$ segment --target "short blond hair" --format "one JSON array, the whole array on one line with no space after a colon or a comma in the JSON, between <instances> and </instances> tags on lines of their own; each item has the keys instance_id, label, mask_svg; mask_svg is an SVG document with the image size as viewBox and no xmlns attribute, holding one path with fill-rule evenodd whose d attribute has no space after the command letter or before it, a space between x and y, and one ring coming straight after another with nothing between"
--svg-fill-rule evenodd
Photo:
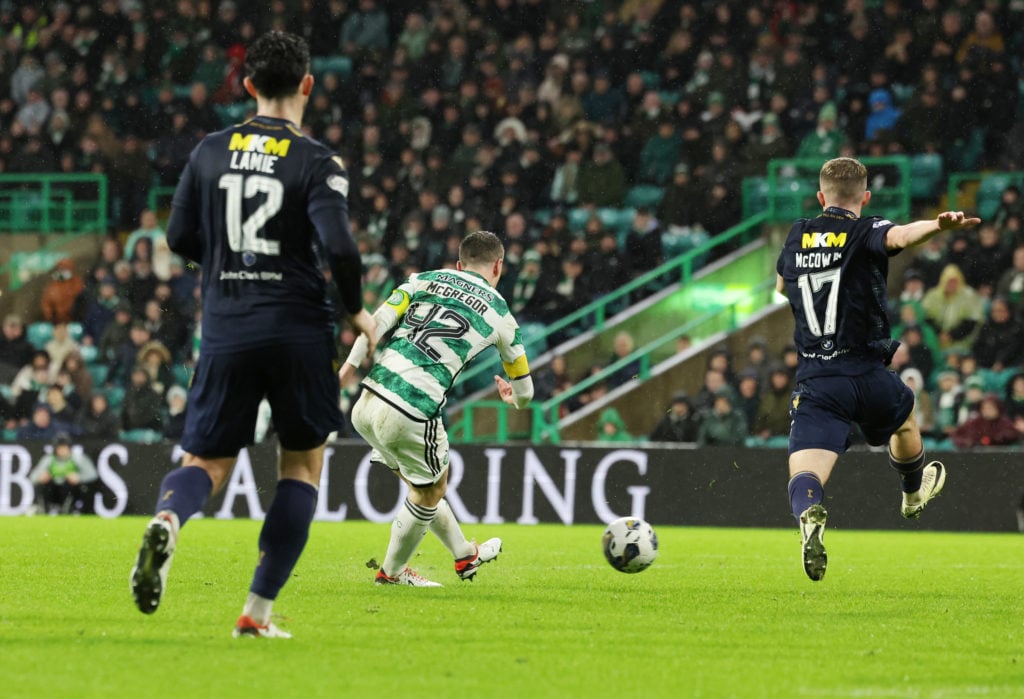
<instances>
[{"instance_id":1,"label":"short blond hair","mask_svg":"<svg viewBox=\"0 0 1024 699\"><path fill-rule=\"evenodd\" d=\"M819 186L827 201L837 203L859 203L867 187L867 169L860 161L849 157L840 157L828 161L822 166L819 177Z\"/></svg>"}]
</instances>

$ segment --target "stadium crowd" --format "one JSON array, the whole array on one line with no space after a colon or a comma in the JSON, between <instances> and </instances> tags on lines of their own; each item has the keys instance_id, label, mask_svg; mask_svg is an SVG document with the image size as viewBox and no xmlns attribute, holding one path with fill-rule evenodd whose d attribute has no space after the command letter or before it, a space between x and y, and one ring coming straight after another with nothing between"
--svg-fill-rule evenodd
<instances>
[{"instance_id":1,"label":"stadium crowd","mask_svg":"<svg viewBox=\"0 0 1024 699\"><path fill-rule=\"evenodd\" d=\"M246 117L253 107L241 87L246 43L267 29L288 29L309 40L316 82L303 128L341 153L349 168L351 225L365 260L365 305L373 309L410 271L451 265L464 232L482 228L500 231L508 249L501 289L521 322L549 323L741 220L741 179L764 173L771 158L926 153L941 155L947 171L1024 169L1024 129L1018 87L1024 44L1024 3L1001 0L699 1L434 0L418 3L355 0L3 2L0 6L0 173L104 172L111 182L111 230L100 257L86 270L64 261L52 273L37 318L6 317L0 347L1 408L8 437L50 439L58 432L109 438L134 432L173 440L181 431L187 368L197 353L196 271L168 251L156 212L146 208L152 187L171 187L201 136ZM1009 186L994 217L975 235L937 241L918 255L892 308L895 331L905 344L895 367L918 388L926 433L959 446L1016 442L1024 431L1024 240L1020 192ZM727 352L715 352L700 396L678 395L650 438L711 444L784 434L793 366L755 342L737 370ZM594 371L557 360L538 377L538 390L554 394ZM601 439L623 439L623 421L612 411L602 417ZM52 337L28 338L25 329L36 319L53 323ZM597 214L608 209L624 212L615 226ZM641 202L632 197L638 187L657 195ZM603 384L577 402L591 400L609 387Z\"/></svg>"}]
</instances>

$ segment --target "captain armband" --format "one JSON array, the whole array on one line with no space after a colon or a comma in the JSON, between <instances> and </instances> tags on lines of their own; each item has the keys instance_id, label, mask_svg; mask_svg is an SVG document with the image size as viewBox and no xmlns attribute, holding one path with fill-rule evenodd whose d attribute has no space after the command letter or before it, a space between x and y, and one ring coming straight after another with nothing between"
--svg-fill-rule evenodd
<instances>
[{"instance_id":1,"label":"captain armband","mask_svg":"<svg viewBox=\"0 0 1024 699\"><path fill-rule=\"evenodd\" d=\"M527 376L530 372L527 356L523 354L510 363L502 361L503 367L507 375L513 380Z\"/></svg>"}]
</instances>

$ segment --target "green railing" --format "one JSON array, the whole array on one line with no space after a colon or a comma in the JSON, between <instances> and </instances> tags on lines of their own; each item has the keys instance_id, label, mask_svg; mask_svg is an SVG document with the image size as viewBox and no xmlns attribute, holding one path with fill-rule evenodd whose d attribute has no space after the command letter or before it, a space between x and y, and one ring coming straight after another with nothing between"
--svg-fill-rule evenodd
<instances>
[{"instance_id":1,"label":"green railing","mask_svg":"<svg viewBox=\"0 0 1024 699\"><path fill-rule=\"evenodd\" d=\"M82 174L53 173L49 174L0 174L0 231L44 233L62 232L69 233L103 233L107 231L108 193L108 181L105 175L92 173Z\"/></svg>"},{"instance_id":2,"label":"green railing","mask_svg":"<svg viewBox=\"0 0 1024 699\"><path fill-rule=\"evenodd\" d=\"M599 372L575 384L568 390L543 402L531 404L531 425L528 433L514 434L510 432L508 411L515 409L499 400L471 401L464 403L462 417L453 423L449 431L453 442L467 443L479 440L503 442L511 438L528 438L535 443L560 443L558 416L562 405L603 382L619 370L634 363L639 363L636 379L642 382L650 378L652 366L657 363L657 356L667 348L673 348L676 341L686 335L708 336L716 332L733 332L755 310L771 303L775 285L775 279L768 279L753 287L745 297L731 302L718 309L712 310L664 334L605 367ZM477 435L475 412L482 409L495 410L495 434ZM699 332L706 325L714 326L706 332Z\"/></svg>"},{"instance_id":3,"label":"green railing","mask_svg":"<svg viewBox=\"0 0 1024 699\"><path fill-rule=\"evenodd\" d=\"M787 222L810 215L820 207L815 198L818 188L818 176L824 161L816 159L774 159L769 162L766 177L745 178L742 185L743 215L749 216L765 212L770 223ZM894 220L906 220L910 218L912 193L911 160L908 156L862 157L861 162L869 168L869 188L872 192L870 213ZM886 186L872 186L872 179L882 167L896 177L886 178Z\"/></svg>"},{"instance_id":4,"label":"green railing","mask_svg":"<svg viewBox=\"0 0 1024 699\"><path fill-rule=\"evenodd\" d=\"M983 220L992 216L1000 202L1003 190L1010 184L1016 184L1024 189L1024 170L1014 172L968 172L954 173L948 178L947 193L947 209L954 210L971 209L966 203L960 201L964 183L977 182L978 186L974 199L973 206L974 210Z\"/></svg>"},{"instance_id":5,"label":"green railing","mask_svg":"<svg viewBox=\"0 0 1024 699\"><path fill-rule=\"evenodd\" d=\"M718 235L711 238L704 243L633 280L615 291L548 325L541 335L528 338L530 344L547 344L552 336L560 336L579 324L586 325L588 330L603 330L609 316L614 314L609 308L618 310L622 302L627 303L634 292L659 282L664 283L664 277L677 276L677 280L684 284L690 281L709 253L719 245L737 240L750 242L743 238L767 220L767 215L763 213L746 220ZM455 387L461 387L491 375L500 368L500 361L495 353L460 375ZM752 241L757 236L749 236Z\"/></svg>"},{"instance_id":6,"label":"green railing","mask_svg":"<svg viewBox=\"0 0 1024 699\"><path fill-rule=\"evenodd\" d=\"M175 186L159 185L154 185L150 189L148 195L148 208L159 215L165 208L169 208L176 188Z\"/></svg>"}]
</instances>

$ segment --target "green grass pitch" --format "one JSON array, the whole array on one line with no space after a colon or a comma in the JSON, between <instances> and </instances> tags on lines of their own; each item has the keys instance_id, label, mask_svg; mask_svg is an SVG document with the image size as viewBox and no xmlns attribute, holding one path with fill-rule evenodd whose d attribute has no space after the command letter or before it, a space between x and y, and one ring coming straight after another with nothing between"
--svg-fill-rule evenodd
<instances>
[{"instance_id":1,"label":"green grass pitch","mask_svg":"<svg viewBox=\"0 0 1024 699\"><path fill-rule=\"evenodd\" d=\"M183 530L164 603L152 617L135 611L128 588L128 575L146 520L36 517L0 519L0 697L508 697L518 699L541 697L1024 697L1024 541L1017 535L862 532L829 530L825 539L830 555L828 574L820 584L806 580L799 561L798 531L659 527L660 557L648 571L632 576L613 571L602 558L599 526L466 526L471 537L503 536L505 552L469 583L457 580L446 551L429 534L412 564L446 586L442 589L376 587L366 561L382 557L390 527L362 522L316 523L303 558L276 605L280 625L296 635L292 640L233 639L230 633L242 605L254 562L258 522L196 520Z\"/></svg>"}]
</instances>

